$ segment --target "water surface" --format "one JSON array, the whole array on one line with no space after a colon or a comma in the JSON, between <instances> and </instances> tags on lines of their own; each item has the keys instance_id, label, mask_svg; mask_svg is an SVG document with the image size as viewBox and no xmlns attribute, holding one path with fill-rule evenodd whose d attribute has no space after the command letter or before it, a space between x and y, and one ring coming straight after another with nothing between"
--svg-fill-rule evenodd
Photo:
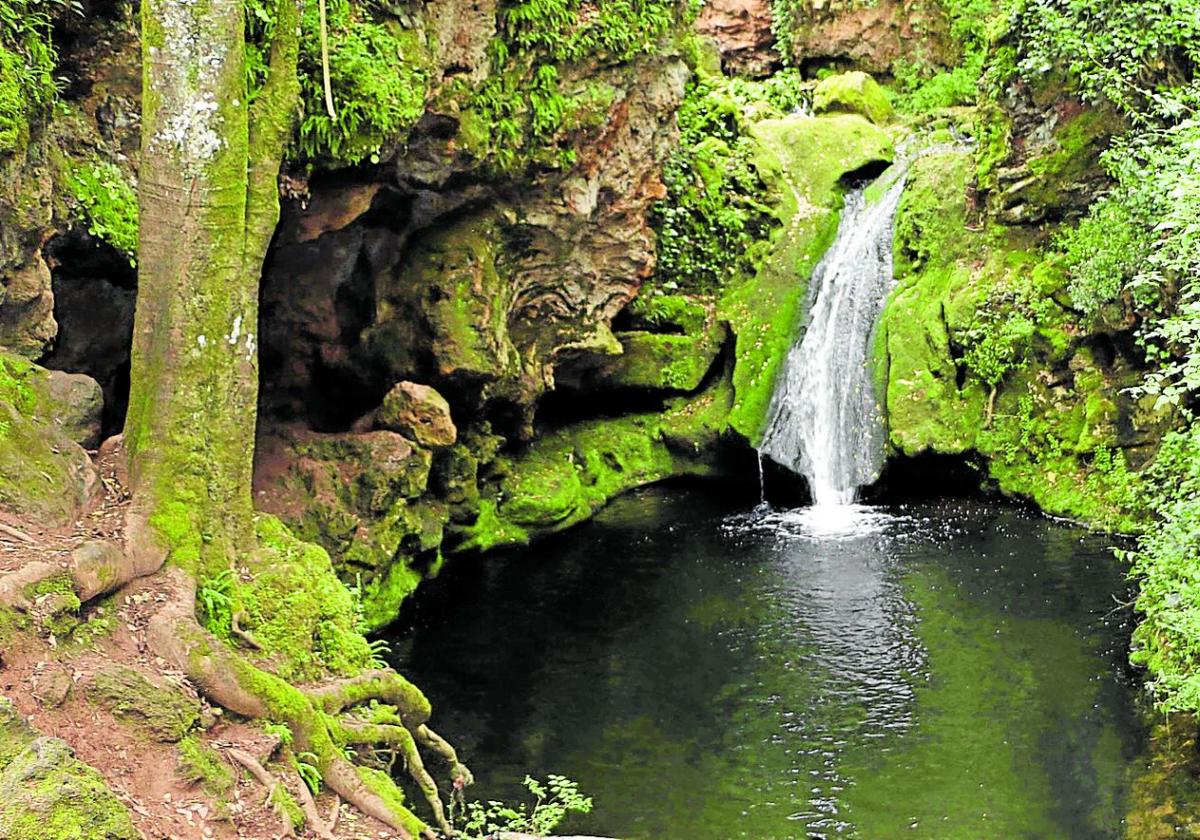
<instances>
[{"instance_id":1,"label":"water surface","mask_svg":"<svg viewBox=\"0 0 1200 840\"><path fill-rule=\"evenodd\" d=\"M519 553L455 560L418 600L396 643L398 663L434 700L437 727L477 770L476 798L519 799L523 774L561 773L577 780L596 801L595 811L568 828L629 838L799 838L803 837L1098 838L1122 836L1129 787L1144 743L1124 665L1128 628L1113 599L1127 600L1126 586L1106 538L999 505L957 502L904 508L779 512L739 510L696 490L651 490L620 498L593 522Z\"/></svg>"}]
</instances>

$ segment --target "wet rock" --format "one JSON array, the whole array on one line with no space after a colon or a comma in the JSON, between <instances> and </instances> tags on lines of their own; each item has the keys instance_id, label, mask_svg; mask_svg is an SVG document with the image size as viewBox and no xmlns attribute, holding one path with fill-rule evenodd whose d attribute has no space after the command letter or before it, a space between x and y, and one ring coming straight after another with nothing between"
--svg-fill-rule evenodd
<instances>
[{"instance_id":1,"label":"wet rock","mask_svg":"<svg viewBox=\"0 0 1200 840\"><path fill-rule=\"evenodd\" d=\"M86 685L85 692L88 700L107 709L119 720L139 728L156 741L176 742L182 739L197 722L200 714L200 701L177 688L157 683L135 669L118 666L97 673Z\"/></svg>"},{"instance_id":2,"label":"wet rock","mask_svg":"<svg viewBox=\"0 0 1200 840\"><path fill-rule=\"evenodd\" d=\"M443 447L453 445L457 438L457 430L451 417L449 404L441 394L429 386L411 382L400 382L388 392L373 418L375 426L381 429L397 432L423 446L432 447Z\"/></svg>"},{"instance_id":3,"label":"wet rock","mask_svg":"<svg viewBox=\"0 0 1200 840\"><path fill-rule=\"evenodd\" d=\"M832 76L821 81L815 89L813 108L816 113L855 113L866 117L878 125L885 124L892 114L892 107L883 90L871 76L861 70Z\"/></svg>"},{"instance_id":4,"label":"wet rock","mask_svg":"<svg viewBox=\"0 0 1200 840\"><path fill-rule=\"evenodd\" d=\"M775 40L771 27L772 21L771 4L765 0L712 0L704 5L695 23L695 30L715 41L719 51L723 69L730 74L760 77L768 75L782 63L774 48Z\"/></svg>"}]
</instances>

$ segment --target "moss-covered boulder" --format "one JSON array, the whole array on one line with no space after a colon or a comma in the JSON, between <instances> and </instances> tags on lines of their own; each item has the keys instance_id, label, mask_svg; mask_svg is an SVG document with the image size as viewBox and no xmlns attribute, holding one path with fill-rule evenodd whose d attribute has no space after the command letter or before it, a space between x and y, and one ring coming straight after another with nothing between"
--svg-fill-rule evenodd
<instances>
[{"instance_id":1,"label":"moss-covered boulder","mask_svg":"<svg viewBox=\"0 0 1200 840\"><path fill-rule=\"evenodd\" d=\"M65 416L70 420L73 412L64 410L63 402L51 389L53 374L25 360L0 351L0 508L37 518L50 524L59 524L72 519L89 500L96 485L96 473L84 450L71 438L81 431L72 419L65 427L59 420Z\"/></svg>"},{"instance_id":2,"label":"moss-covered boulder","mask_svg":"<svg viewBox=\"0 0 1200 840\"><path fill-rule=\"evenodd\" d=\"M878 125L886 123L892 114L892 107L882 87L868 74L859 70L827 77L819 82L814 91L813 108L815 113L848 113L862 115Z\"/></svg>"},{"instance_id":3,"label":"moss-covered boulder","mask_svg":"<svg viewBox=\"0 0 1200 840\"><path fill-rule=\"evenodd\" d=\"M97 771L77 760L66 743L58 739L39 736L17 712L6 698L0 697L0 836L12 840L95 840L139 840L142 836L135 828L125 807L107 787Z\"/></svg>"},{"instance_id":4,"label":"moss-covered boulder","mask_svg":"<svg viewBox=\"0 0 1200 840\"><path fill-rule=\"evenodd\" d=\"M754 445L760 440L774 385L784 358L802 326L808 278L836 234L842 202L841 178L866 166L892 160L894 153L892 141L885 132L861 116L844 114L812 118L799 116L760 121L749 128L758 148L757 168L766 179L777 185L780 199L776 212L781 225L756 276L738 279L726 288L718 307L719 315L728 321L736 338L736 363L733 373L734 403L729 420L733 429Z\"/></svg>"},{"instance_id":5,"label":"moss-covered boulder","mask_svg":"<svg viewBox=\"0 0 1200 840\"><path fill-rule=\"evenodd\" d=\"M485 483L479 513L473 522L453 529L455 551L488 550L505 545L524 544L536 537L560 531L587 519L611 499L624 492L673 477L714 475L717 471L718 445L727 428L727 418L733 403L728 371L701 395L672 399L663 413L644 413L585 421L548 432L527 447L504 458L492 481Z\"/></svg>"},{"instance_id":6,"label":"moss-covered boulder","mask_svg":"<svg viewBox=\"0 0 1200 840\"><path fill-rule=\"evenodd\" d=\"M118 719L135 727L154 740L172 743L182 740L199 719L200 703L196 697L186 694L179 688L155 682L138 670L121 665L98 671L85 686L85 694L89 701L108 710Z\"/></svg>"},{"instance_id":7,"label":"moss-covered boulder","mask_svg":"<svg viewBox=\"0 0 1200 840\"><path fill-rule=\"evenodd\" d=\"M429 492L434 454L395 432L383 431L323 435L298 429L282 429L259 441L255 485L260 507L281 517L300 537L320 545L338 559L339 568L348 582L360 584L368 622L375 628L393 619L400 602L437 566L444 525L449 518L451 505Z\"/></svg>"}]
</instances>

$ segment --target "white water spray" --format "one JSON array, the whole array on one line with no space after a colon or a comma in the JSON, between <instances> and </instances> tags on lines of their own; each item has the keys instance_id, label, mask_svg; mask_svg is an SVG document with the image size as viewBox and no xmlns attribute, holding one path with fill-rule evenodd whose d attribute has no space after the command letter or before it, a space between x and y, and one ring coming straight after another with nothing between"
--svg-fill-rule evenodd
<instances>
[{"instance_id":1,"label":"white water spray","mask_svg":"<svg viewBox=\"0 0 1200 840\"><path fill-rule=\"evenodd\" d=\"M872 339L893 281L893 227L905 180L901 173L879 198L870 202L863 187L848 194L836 239L813 274L809 292L809 316L802 340L791 348L772 398L760 454L806 477L816 506L850 505L854 502L859 488L877 480L883 465L884 422L870 369Z\"/></svg>"}]
</instances>

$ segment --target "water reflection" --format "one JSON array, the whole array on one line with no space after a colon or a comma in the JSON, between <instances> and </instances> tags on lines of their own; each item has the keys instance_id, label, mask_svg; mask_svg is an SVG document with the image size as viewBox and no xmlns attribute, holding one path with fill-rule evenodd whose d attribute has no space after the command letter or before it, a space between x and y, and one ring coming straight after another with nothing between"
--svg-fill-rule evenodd
<instances>
[{"instance_id":1,"label":"water reflection","mask_svg":"<svg viewBox=\"0 0 1200 840\"><path fill-rule=\"evenodd\" d=\"M571 775L597 800L596 812L574 828L632 838L953 837L1119 837L1130 763L1140 747L1123 672L1124 633L1120 617L1103 618L1125 585L1102 538L996 506L951 505L888 511L870 508L738 513L700 494L648 492L621 499L594 524L509 557L456 561L409 618L415 632L397 637L401 663L435 701L439 723L479 768L481 798L514 797L524 772Z\"/></svg>"}]
</instances>

